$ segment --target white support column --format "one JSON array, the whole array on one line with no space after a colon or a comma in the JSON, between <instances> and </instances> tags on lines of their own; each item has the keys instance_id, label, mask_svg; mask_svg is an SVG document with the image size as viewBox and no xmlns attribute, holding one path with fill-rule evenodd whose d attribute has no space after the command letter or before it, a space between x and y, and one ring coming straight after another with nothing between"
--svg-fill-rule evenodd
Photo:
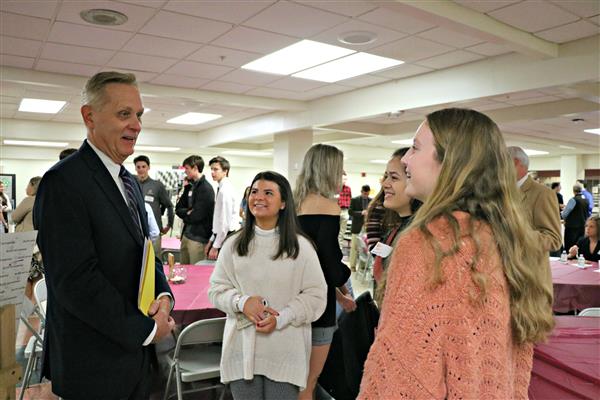
<instances>
[{"instance_id":1,"label":"white support column","mask_svg":"<svg viewBox=\"0 0 600 400\"><path fill-rule=\"evenodd\" d=\"M565 202L573 196L572 192L572 188L577 179L584 179L584 167L581 155L568 155L566 156L561 156L560 163L560 180L562 189L561 192L565 198Z\"/></svg>"},{"instance_id":2,"label":"white support column","mask_svg":"<svg viewBox=\"0 0 600 400\"><path fill-rule=\"evenodd\" d=\"M287 177L293 189L294 187L296 178L299 173L305 153L312 146L313 140L313 131L304 129L282 134L275 135L274 140L274 150L273 167L275 171Z\"/></svg>"}]
</instances>

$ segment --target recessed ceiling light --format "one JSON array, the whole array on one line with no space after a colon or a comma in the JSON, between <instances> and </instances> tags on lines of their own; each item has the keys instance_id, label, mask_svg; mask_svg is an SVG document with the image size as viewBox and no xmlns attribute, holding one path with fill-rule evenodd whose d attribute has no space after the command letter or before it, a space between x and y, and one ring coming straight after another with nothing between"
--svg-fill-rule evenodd
<instances>
[{"instance_id":1,"label":"recessed ceiling light","mask_svg":"<svg viewBox=\"0 0 600 400\"><path fill-rule=\"evenodd\" d=\"M376 71L399 65L405 62L402 61L360 52L308 69L292 75L296 77L331 83Z\"/></svg>"},{"instance_id":2,"label":"recessed ceiling light","mask_svg":"<svg viewBox=\"0 0 600 400\"><path fill-rule=\"evenodd\" d=\"M216 114L202 113L191 112L172 118L165 122L173 124L190 125L195 125L203 123L223 117L222 115Z\"/></svg>"},{"instance_id":3,"label":"recessed ceiling light","mask_svg":"<svg viewBox=\"0 0 600 400\"><path fill-rule=\"evenodd\" d=\"M562 145L559 145L559 148L572 150L576 150L576 148L574 147Z\"/></svg>"},{"instance_id":4,"label":"recessed ceiling light","mask_svg":"<svg viewBox=\"0 0 600 400\"><path fill-rule=\"evenodd\" d=\"M531 149L523 149L524 152L529 156L544 155L549 154L548 152L544 151L535 150Z\"/></svg>"},{"instance_id":5,"label":"recessed ceiling light","mask_svg":"<svg viewBox=\"0 0 600 400\"><path fill-rule=\"evenodd\" d=\"M395 144L406 145L412 145L413 143L413 139L411 138L412 139L395 140L391 142Z\"/></svg>"},{"instance_id":6,"label":"recessed ceiling light","mask_svg":"<svg viewBox=\"0 0 600 400\"><path fill-rule=\"evenodd\" d=\"M66 147L70 144L66 142L54 142L40 141L18 140L12 140L6 139L2 141L6 145L24 146L43 147L55 147L59 148Z\"/></svg>"},{"instance_id":7,"label":"recessed ceiling light","mask_svg":"<svg viewBox=\"0 0 600 400\"><path fill-rule=\"evenodd\" d=\"M37 99L27 98L23 98L20 103L18 111L25 112L43 113L52 114L56 114L63 108L66 103L65 101L60 101Z\"/></svg>"},{"instance_id":8,"label":"recessed ceiling light","mask_svg":"<svg viewBox=\"0 0 600 400\"><path fill-rule=\"evenodd\" d=\"M387 164L389 160L375 159L374 160L370 160L370 163L381 164Z\"/></svg>"},{"instance_id":9,"label":"recessed ceiling light","mask_svg":"<svg viewBox=\"0 0 600 400\"><path fill-rule=\"evenodd\" d=\"M242 66L241 68L245 69L274 74L287 75L354 53L356 51L336 46L331 45L308 40L303 40L294 44L274 52Z\"/></svg>"},{"instance_id":10,"label":"recessed ceiling light","mask_svg":"<svg viewBox=\"0 0 600 400\"><path fill-rule=\"evenodd\" d=\"M173 152L181 150L182 149L178 147L150 146L140 145L136 145L135 148L136 151L141 151L162 152Z\"/></svg>"},{"instance_id":11,"label":"recessed ceiling light","mask_svg":"<svg viewBox=\"0 0 600 400\"><path fill-rule=\"evenodd\" d=\"M372 43L376 41L377 36L374 32L366 31L352 31L343 33L338 36L338 41L345 44L352 45L364 45Z\"/></svg>"},{"instance_id":12,"label":"recessed ceiling light","mask_svg":"<svg viewBox=\"0 0 600 400\"><path fill-rule=\"evenodd\" d=\"M89 23L97 25L110 26L116 26L121 25L127 22L128 18L125 14L114 10L106 9L88 9L80 12L80 17L85 21Z\"/></svg>"},{"instance_id":13,"label":"recessed ceiling light","mask_svg":"<svg viewBox=\"0 0 600 400\"><path fill-rule=\"evenodd\" d=\"M222 154L232 155L242 156L263 157L268 157L272 156L272 151L265 151L243 150L226 150L222 152L224 153Z\"/></svg>"},{"instance_id":14,"label":"recessed ceiling light","mask_svg":"<svg viewBox=\"0 0 600 400\"><path fill-rule=\"evenodd\" d=\"M593 129L588 129L584 130L584 132L593 134L598 135L600 135L600 128L597 128Z\"/></svg>"}]
</instances>

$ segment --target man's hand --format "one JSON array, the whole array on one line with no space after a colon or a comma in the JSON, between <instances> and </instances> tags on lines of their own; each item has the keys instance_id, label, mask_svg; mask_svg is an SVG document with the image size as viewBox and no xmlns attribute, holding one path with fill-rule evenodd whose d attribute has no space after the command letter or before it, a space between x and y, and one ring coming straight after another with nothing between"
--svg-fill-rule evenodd
<instances>
[{"instance_id":1,"label":"man's hand","mask_svg":"<svg viewBox=\"0 0 600 400\"><path fill-rule=\"evenodd\" d=\"M165 227L161 229L161 234L163 234L163 235L167 233L168 233L171 228L170 226L165 226Z\"/></svg>"},{"instance_id":2,"label":"man's hand","mask_svg":"<svg viewBox=\"0 0 600 400\"><path fill-rule=\"evenodd\" d=\"M207 258L210 260L216 260L218 256L220 250L214 247L211 247L209 252L208 253Z\"/></svg>"},{"instance_id":3,"label":"man's hand","mask_svg":"<svg viewBox=\"0 0 600 400\"><path fill-rule=\"evenodd\" d=\"M170 299L167 295L157 300L154 300L151 304L148 311L149 316L153 318L157 325L157 329L154 337L151 343L157 343L170 334L175 325L173 318L169 315L171 306Z\"/></svg>"}]
</instances>

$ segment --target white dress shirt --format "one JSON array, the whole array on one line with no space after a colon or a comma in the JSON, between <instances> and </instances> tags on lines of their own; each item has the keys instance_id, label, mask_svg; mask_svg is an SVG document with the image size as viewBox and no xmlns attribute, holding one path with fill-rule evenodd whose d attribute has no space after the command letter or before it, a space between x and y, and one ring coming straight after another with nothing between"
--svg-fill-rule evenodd
<instances>
[{"instance_id":1,"label":"white dress shirt","mask_svg":"<svg viewBox=\"0 0 600 400\"><path fill-rule=\"evenodd\" d=\"M235 200L235 196L234 189L228 177L224 177L219 183L215 201L215 206L214 210L212 227L213 235L211 238L213 247L218 249L222 247L222 244L226 237L228 232L236 230L239 226L238 215L238 206Z\"/></svg>"}]
</instances>

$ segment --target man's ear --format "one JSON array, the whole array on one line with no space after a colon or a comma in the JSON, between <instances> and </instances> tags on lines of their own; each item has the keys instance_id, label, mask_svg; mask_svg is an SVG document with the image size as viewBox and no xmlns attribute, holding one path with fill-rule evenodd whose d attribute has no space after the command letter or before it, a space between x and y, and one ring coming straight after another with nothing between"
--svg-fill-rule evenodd
<instances>
[{"instance_id":1,"label":"man's ear","mask_svg":"<svg viewBox=\"0 0 600 400\"><path fill-rule=\"evenodd\" d=\"M92 107L89 105L83 105L80 110L83 120L85 124L88 128L94 128L93 113Z\"/></svg>"}]
</instances>

